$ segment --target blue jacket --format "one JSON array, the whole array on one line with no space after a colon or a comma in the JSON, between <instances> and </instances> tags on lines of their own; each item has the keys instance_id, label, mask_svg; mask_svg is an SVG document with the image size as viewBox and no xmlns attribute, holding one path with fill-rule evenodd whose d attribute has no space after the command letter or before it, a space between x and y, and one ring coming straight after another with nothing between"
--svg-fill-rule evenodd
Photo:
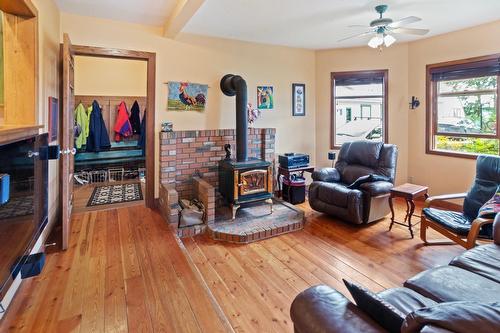
<instances>
[{"instance_id":1,"label":"blue jacket","mask_svg":"<svg viewBox=\"0 0 500 333\"><path fill-rule=\"evenodd\" d=\"M100 106L96 100L94 100L92 106L92 111L90 115L89 126L89 134L87 138L86 147L86 152L98 152L102 150L108 150L111 146L108 133L103 118Z\"/></svg>"}]
</instances>

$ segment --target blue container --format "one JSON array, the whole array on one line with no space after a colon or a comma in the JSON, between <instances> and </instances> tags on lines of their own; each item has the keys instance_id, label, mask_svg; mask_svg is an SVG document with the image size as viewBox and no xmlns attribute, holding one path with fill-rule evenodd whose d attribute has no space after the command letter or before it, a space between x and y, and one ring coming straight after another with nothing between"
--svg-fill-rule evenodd
<instances>
[{"instance_id":1,"label":"blue container","mask_svg":"<svg viewBox=\"0 0 500 333\"><path fill-rule=\"evenodd\" d=\"M0 204L4 204L8 202L9 201L10 191L10 176L7 174L0 174Z\"/></svg>"}]
</instances>

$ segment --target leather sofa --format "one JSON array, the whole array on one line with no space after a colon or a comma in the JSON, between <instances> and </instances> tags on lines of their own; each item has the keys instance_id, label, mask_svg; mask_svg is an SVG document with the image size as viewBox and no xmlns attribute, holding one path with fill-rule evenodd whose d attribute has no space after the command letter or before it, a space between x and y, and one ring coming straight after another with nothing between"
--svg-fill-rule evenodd
<instances>
[{"instance_id":1,"label":"leather sofa","mask_svg":"<svg viewBox=\"0 0 500 333\"><path fill-rule=\"evenodd\" d=\"M476 301L481 303L494 302L500 302L500 213L495 220L493 228L494 243L473 248L456 257L447 265L434 268L424 271L409 279L404 283L404 287L385 290L377 294L381 298L399 310L405 315L422 308L431 307L439 303L445 305L445 302L462 301ZM374 320L366 314L336 290L324 285L320 285L305 290L296 297L291 306L291 316L296 333L308 333L387 332ZM420 332L455 332L433 325L425 325ZM469 322L463 331L481 332L481 322ZM496 317L492 320L497 323L500 331L500 318Z\"/></svg>"},{"instance_id":2,"label":"leather sofa","mask_svg":"<svg viewBox=\"0 0 500 333\"><path fill-rule=\"evenodd\" d=\"M369 223L385 217L390 211L388 200L390 190L393 186L396 171L397 153L397 147L394 145L368 141L356 141L343 144L339 152L338 159L334 168L325 168L312 174L313 181L309 188L309 204L314 210L325 213L355 224Z\"/></svg>"}]
</instances>

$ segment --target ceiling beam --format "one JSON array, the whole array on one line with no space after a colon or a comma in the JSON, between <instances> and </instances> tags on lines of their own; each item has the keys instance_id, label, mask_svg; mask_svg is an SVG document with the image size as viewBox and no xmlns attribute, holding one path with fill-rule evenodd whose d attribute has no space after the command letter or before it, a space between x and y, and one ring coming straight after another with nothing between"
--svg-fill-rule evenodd
<instances>
[{"instance_id":1,"label":"ceiling beam","mask_svg":"<svg viewBox=\"0 0 500 333\"><path fill-rule=\"evenodd\" d=\"M169 17L165 23L164 28L164 36L170 38L175 38L190 20L205 1L206 0L177 0L177 4L172 13Z\"/></svg>"}]
</instances>

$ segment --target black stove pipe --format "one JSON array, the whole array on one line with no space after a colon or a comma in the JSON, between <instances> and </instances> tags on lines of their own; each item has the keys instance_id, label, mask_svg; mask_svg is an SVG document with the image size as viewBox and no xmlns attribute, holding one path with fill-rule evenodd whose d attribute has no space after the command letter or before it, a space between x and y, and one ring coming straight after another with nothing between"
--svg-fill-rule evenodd
<instances>
[{"instance_id":1,"label":"black stove pipe","mask_svg":"<svg viewBox=\"0 0 500 333\"><path fill-rule=\"evenodd\" d=\"M246 82L240 75L227 74L221 79L220 86L223 93L227 96L236 96L236 136L237 158L238 162L248 161L247 148L248 116L247 111L247 87Z\"/></svg>"}]
</instances>

